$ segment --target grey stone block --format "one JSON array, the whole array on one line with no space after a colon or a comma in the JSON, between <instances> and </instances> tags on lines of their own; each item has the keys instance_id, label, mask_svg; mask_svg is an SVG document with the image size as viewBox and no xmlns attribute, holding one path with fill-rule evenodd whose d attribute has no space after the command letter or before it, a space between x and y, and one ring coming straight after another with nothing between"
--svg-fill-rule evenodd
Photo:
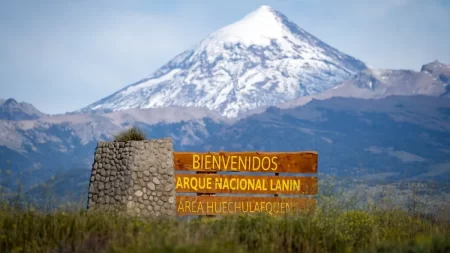
<instances>
[{"instance_id":1,"label":"grey stone block","mask_svg":"<svg viewBox=\"0 0 450 253\"><path fill-rule=\"evenodd\" d=\"M89 188L88 201L88 210L97 209L123 211L127 214L142 217L150 217L170 216L172 217L176 215L176 200L174 173L173 156L173 144L170 138L139 141L117 142L98 142L94 155L94 160Z\"/></svg>"}]
</instances>

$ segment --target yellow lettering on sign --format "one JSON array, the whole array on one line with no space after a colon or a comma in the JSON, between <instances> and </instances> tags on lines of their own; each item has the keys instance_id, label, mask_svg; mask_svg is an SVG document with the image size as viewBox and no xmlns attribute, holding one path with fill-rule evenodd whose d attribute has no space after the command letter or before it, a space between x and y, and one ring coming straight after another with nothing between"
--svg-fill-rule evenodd
<instances>
[{"instance_id":1,"label":"yellow lettering on sign","mask_svg":"<svg viewBox=\"0 0 450 253\"><path fill-rule=\"evenodd\" d=\"M254 156L252 160L253 163L252 170L256 171L254 170L259 170L261 163L261 161L259 157L255 156ZM255 165L257 160L258 164L258 166Z\"/></svg>"},{"instance_id":2,"label":"yellow lettering on sign","mask_svg":"<svg viewBox=\"0 0 450 253\"><path fill-rule=\"evenodd\" d=\"M200 167L200 156L198 155L193 155L193 168L195 169L199 169Z\"/></svg>"},{"instance_id":3,"label":"yellow lettering on sign","mask_svg":"<svg viewBox=\"0 0 450 253\"><path fill-rule=\"evenodd\" d=\"M215 189L217 189L221 190L222 188L222 178L216 178L215 181Z\"/></svg>"},{"instance_id":4,"label":"yellow lettering on sign","mask_svg":"<svg viewBox=\"0 0 450 253\"><path fill-rule=\"evenodd\" d=\"M239 185L241 190L245 190L247 187L247 180L243 179L245 180L240 180L240 181Z\"/></svg>"},{"instance_id":5,"label":"yellow lettering on sign","mask_svg":"<svg viewBox=\"0 0 450 253\"><path fill-rule=\"evenodd\" d=\"M298 191L300 191L300 184L301 186L300 180L294 180L293 184L292 184L293 186L293 190Z\"/></svg>"},{"instance_id":6,"label":"yellow lettering on sign","mask_svg":"<svg viewBox=\"0 0 450 253\"><path fill-rule=\"evenodd\" d=\"M183 186L185 189L189 189L189 178L185 177L187 178L184 178L183 182Z\"/></svg>"},{"instance_id":7,"label":"yellow lettering on sign","mask_svg":"<svg viewBox=\"0 0 450 253\"><path fill-rule=\"evenodd\" d=\"M271 170L276 171L278 167L278 164L274 161L278 159L275 155L271 160L273 165L275 166L271 168L273 169Z\"/></svg>"},{"instance_id":8,"label":"yellow lettering on sign","mask_svg":"<svg viewBox=\"0 0 450 253\"><path fill-rule=\"evenodd\" d=\"M215 213L219 213L223 210L220 208L221 209L217 209L218 204L217 206L218 203L217 202L214 202L214 209ZM219 207L221 207L220 204L219 205Z\"/></svg>"},{"instance_id":9,"label":"yellow lettering on sign","mask_svg":"<svg viewBox=\"0 0 450 253\"><path fill-rule=\"evenodd\" d=\"M276 161L278 160L278 156L245 156L245 157L234 155L229 156L221 155L216 155L208 154L204 155L192 154L192 168L196 170L198 169L205 170L218 170L245 171L255 171L262 170L266 171L270 170L275 171L278 169L278 165Z\"/></svg>"},{"instance_id":10,"label":"yellow lettering on sign","mask_svg":"<svg viewBox=\"0 0 450 253\"><path fill-rule=\"evenodd\" d=\"M263 170L265 171L269 170L271 166L269 165L271 165L270 162L270 158L268 157L263 157L262 160L261 165ZM266 160L267 158L267 162Z\"/></svg>"},{"instance_id":11,"label":"yellow lettering on sign","mask_svg":"<svg viewBox=\"0 0 450 253\"><path fill-rule=\"evenodd\" d=\"M255 190L255 180L249 179L247 183L247 185L248 189Z\"/></svg>"},{"instance_id":12,"label":"yellow lettering on sign","mask_svg":"<svg viewBox=\"0 0 450 253\"><path fill-rule=\"evenodd\" d=\"M256 183L255 190L261 190L262 188L260 180L257 180Z\"/></svg>"},{"instance_id":13,"label":"yellow lettering on sign","mask_svg":"<svg viewBox=\"0 0 450 253\"><path fill-rule=\"evenodd\" d=\"M211 191L246 191L262 191L283 192L301 192L301 183L302 179L294 178L286 178L288 179L273 177L272 178L266 177L253 178L245 177L224 177L192 176L188 176L176 175L176 190L184 191L184 192L204 190Z\"/></svg>"},{"instance_id":14,"label":"yellow lettering on sign","mask_svg":"<svg viewBox=\"0 0 450 253\"><path fill-rule=\"evenodd\" d=\"M274 202L274 207L273 208L275 213L278 214L280 212L279 208L279 204L277 201L275 204Z\"/></svg>"},{"instance_id":15,"label":"yellow lettering on sign","mask_svg":"<svg viewBox=\"0 0 450 253\"><path fill-rule=\"evenodd\" d=\"M223 182L222 189L226 189L229 190L229 182L228 178L224 178Z\"/></svg>"},{"instance_id":16,"label":"yellow lettering on sign","mask_svg":"<svg viewBox=\"0 0 450 253\"><path fill-rule=\"evenodd\" d=\"M237 179L235 178L231 178L230 181L230 186L231 190L238 190L239 188L239 184L238 186Z\"/></svg>"},{"instance_id":17,"label":"yellow lettering on sign","mask_svg":"<svg viewBox=\"0 0 450 253\"><path fill-rule=\"evenodd\" d=\"M238 170L237 166L236 168L237 163L236 159L239 157L236 156L231 156L231 170Z\"/></svg>"},{"instance_id":18,"label":"yellow lettering on sign","mask_svg":"<svg viewBox=\"0 0 450 253\"><path fill-rule=\"evenodd\" d=\"M267 210L266 206L264 205L267 203L263 202L259 202L261 203L260 207L260 211L263 212Z\"/></svg>"},{"instance_id":19,"label":"yellow lettering on sign","mask_svg":"<svg viewBox=\"0 0 450 253\"><path fill-rule=\"evenodd\" d=\"M247 158L246 156L244 160L240 155L239 157L239 163L238 170L244 170L245 172L247 169ZM242 169L241 169L241 165L242 165Z\"/></svg>"},{"instance_id":20,"label":"yellow lettering on sign","mask_svg":"<svg viewBox=\"0 0 450 253\"><path fill-rule=\"evenodd\" d=\"M241 211L241 205L237 205L237 204L235 201L234 204L235 212L237 213Z\"/></svg>"},{"instance_id":21,"label":"yellow lettering on sign","mask_svg":"<svg viewBox=\"0 0 450 253\"><path fill-rule=\"evenodd\" d=\"M196 215L201 215L206 213L213 214L222 214L245 213L254 213L265 212L269 214L283 214L291 212L302 209L298 202L292 201L263 201L265 200L257 201L229 201L225 200L219 201L205 201L207 202L197 201L182 200L177 202L177 212L182 214L183 213L188 213Z\"/></svg>"},{"instance_id":22,"label":"yellow lettering on sign","mask_svg":"<svg viewBox=\"0 0 450 253\"><path fill-rule=\"evenodd\" d=\"M291 182L287 180L283 180L282 183L282 189L290 190L289 189L289 188L291 184L288 184Z\"/></svg>"},{"instance_id":23,"label":"yellow lettering on sign","mask_svg":"<svg viewBox=\"0 0 450 253\"><path fill-rule=\"evenodd\" d=\"M245 213L249 212L249 204L251 203L248 202L243 203L245 204L245 209L244 207L242 203L241 202L243 212Z\"/></svg>"},{"instance_id":24,"label":"yellow lettering on sign","mask_svg":"<svg viewBox=\"0 0 450 253\"><path fill-rule=\"evenodd\" d=\"M210 165L209 165L211 162L211 160L210 160L212 156L210 155L206 155L205 158L205 168L207 169L211 169Z\"/></svg>"},{"instance_id":25,"label":"yellow lettering on sign","mask_svg":"<svg viewBox=\"0 0 450 253\"><path fill-rule=\"evenodd\" d=\"M278 179L276 182L276 190L281 190L281 183Z\"/></svg>"},{"instance_id":26,"label":"yellow lettering on sign","mask_svg":"<svg viewBox=\"0 0 450 253\"><path fill-rule=\"evenodd\" d=\"M187 212L191 212L190 206L192 206L190 204L192 203L188 201L186 201L185 204L185 211Z\"/></svg>"},{"instance_id":27,"label":"yellow lettering on sign","mask_svg":"<svg viewBox=\"0 0 450 253\"><path fill-rule=\"evenodd\" d=\"M223 213L227 213L227 209L228 211L227 206L228 208L227 202L221 202L222 206L222 211Z\"/></svg>"},{"instance_id":28,"label":"yellow lettering on sign","mask_svg":"<svg viewBox=\"0 0 450 253\"><path fill-rule=\"evenodd\" d=\"M183 186L182 181L180 177L177 177L176 184L176 188L178 189L179 188L183 188Z\"/></svg>"},{"instance_id":29,"label":"yellow lettering on sign","mask_svg":"<svg viewBox=\"0 0 450 253\"><path fill-rule=\"evenodd\" d=\"M184 202L182 201L179 203L178 204L177 212L185 212L184 207Z\"/></svg>"},{"instance_id":30,"label":"yellow lettering on sign","mask_svg":"<svg viewBox=\"0 0 450 253\"><path fill-rule=\"evenodd\" d=\"M215 169L221 168L220 167L220 155L219 157L217 156L213 156L213 163L212 167Z\"/></svg>"},{"instance_id":31,"label":"yellow lettering on sign","mask_svg":"<svg viewBox=\"0 0 450 253\"><path fill-rule=\"evenodd\" d=\"M224 170L228 170L225 168L228 168L228 165L230 158L228 155L226 162L225 164L225 160L222 156L223 166Z\"/></svg>"},{"instance_id":32,"label":"yellow lettering on sign","mask_svg":"<svg viewBox=\"0 0 450 253\"><path fill-rule=\"evenodd\" d=\"M208 178L207 181L206 189L207 187L207 189L211 189L212 183L212 178Z\"/></svg>"},{"instance_id":33,"label":"yellow lettering on sign","mask_svg":"<svg viewBox=\"0 0 450 253\"><path fill-rule=\"evenodd\" d=\"M243 193L255 191L255 193L269 193L269 191L275 194L291 193L308 194L315 194L316 186L313 181L302 181L308 178L302 177L286 177L256 176L254 177L250 176L236 177L232 176L212 175L211 176L205 175L200 176L188 175L179 175L181 174L175 176L176 191L185 192L202 192L206 193L223 192L241 192ZM306 182L305 187L302 187L302 182Z\"/></svg>"},{"instance_id":34,"label":"yellow lettering on sign","mask_svg":"<svg viewBox=\"0 0 450 253\"><path fill-rule=\"evenodd\" d=\"M254 212L261 212L259 204L261 203L257 202L256 201L255 206Z\"/></svg>"},{"instance_id":35,"label":"yellow lettering on sign","mask_svg":"<svg viewBox=\"0 0 450 253\"><path fill-rule=\"evenodd\" d=\"M215 204L211 202L207 202L207 212L212 213L214 209L213 210L214 205Z\"/></svg>"}]
</instances>

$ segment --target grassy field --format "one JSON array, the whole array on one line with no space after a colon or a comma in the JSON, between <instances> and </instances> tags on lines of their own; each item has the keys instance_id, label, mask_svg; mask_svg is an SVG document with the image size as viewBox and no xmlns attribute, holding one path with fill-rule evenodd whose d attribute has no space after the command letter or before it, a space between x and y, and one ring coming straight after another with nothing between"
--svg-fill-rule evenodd
<instances>
[{"instance_id":1,"label":"grassy field","mask_svg":"<svg viewBox=\"0 0 450 253\"><path fill-rule=\"evenodd\" d=\"M332 252L422 252L439 253L450 252L450 225L447 219L440 219L439 213L429 216L424 216L394 208L380 210L375 205L348 209L348 204L333 198L322 197L315 212L282 217L272 217L264 215L238 216L184 220L159 219L155 220L141 220L109 213L88 213L84 210L56 210L52 212L39 212L30 208L19 207L3 204L0 208L0 252L47 252L51 253L94 252L214 252Z\"/></svg>"},{"instance_id":2,"label":"grassy field","mask_svg":"<svg viewBox=\"0 0 450 253\"><path fill-rule=\"evenodd\" d=\"M55 210L36 209L27 206L22 202L10 202L0 195L0 253L19 252L73 253L78 252L88 253L115 252L249 252L302 252L306 253L335 252L408 252L450 253L450 212L446 195L431 195L425 192L433 200L439 200L432 206L430 201L421 200L417 194L421 189L412 191L413 195L409 196L403 192L382 191L382 198L374 199L367 198L368 188L354 189L350 192L342 190L343 186L331 179L319 181L318 205L314 212L281 217L273 217L265 215L239 216L183 220L145 220L108 213L87 213L84 209L85 203L62 206ZM396 205L394 200L399 199L401 194L407 201L407 208Z\"/></svg>"},{"instance_id":3,"label":"grassy field","mask_svg":"<svg viewBox=\"0 0 450 253\"><path fill-rule=\"evenodd\" d=\"M434 252L450 252L450 229L449 224L414 217L401 211L349 211L343 212L335 211L327 213L319 209L313 214L307 214L278 218L261 215L253 216L240 216L221 218L194 219L189 221L163 220L148 220L144 221L133 218L103 213L92 213L88 214L84 211L56 212L49 214L41 214L31 210L15 210L4 206L0 212L0 252L86 252L258 252Z\"/></svg>"}]
</instances>

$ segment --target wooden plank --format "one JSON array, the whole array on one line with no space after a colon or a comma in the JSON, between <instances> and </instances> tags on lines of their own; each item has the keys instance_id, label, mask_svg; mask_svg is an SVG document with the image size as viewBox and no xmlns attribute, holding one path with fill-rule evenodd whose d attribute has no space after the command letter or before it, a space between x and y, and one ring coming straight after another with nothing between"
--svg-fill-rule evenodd
<instances>
[{"instance_id":1,"label":"wooden plank","mask_svg":"<svg viewBox=\"0 0 450 253\"><path fill-rule=\"evenodd\" d=\"M255 176L247 175L225 174L176 174L175 177L176 192L221 193L240 193L263 194L299 194L316 195L318 190L317 177L285 176Z\"/></svg>"},{"instance_id":2,"label":"wooden plank","mask_svg":"<svg viewBox=\"0 0 450 253\"><path fill-rule=\"evenodd\" d=\"M174 164L175 170L184 171L229 171L252 172L285 173L317 173L318 152L305 151L303 152L207 152L203 153L183 152L174 152Z\"/></svg>"},{"instance_id":3,"label":"wooden plank","mask_svg":"<svg viewBox=\"0 0 450 253\"><path fill-rule=\"evenodd\" d=\"M312 198L291 198L269 197L243 197L229 196L225 197L221 196L177 196L176 199L177 215L181 216L192 215L222 215L244 213L248 213L248 214L265 212L272 215L280 215L313 210L316 204L316 199Z\"/></svg>"}]
</instances>

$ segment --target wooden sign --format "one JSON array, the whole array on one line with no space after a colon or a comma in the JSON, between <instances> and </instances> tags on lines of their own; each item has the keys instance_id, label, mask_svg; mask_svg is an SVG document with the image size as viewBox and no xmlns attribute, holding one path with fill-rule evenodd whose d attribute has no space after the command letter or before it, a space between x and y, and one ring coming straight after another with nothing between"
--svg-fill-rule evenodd
<instances>
[{"instance_id":1,"label":"wooden sign","mask_svg":"<svg viewBox=\"0 0 450 253\"><path fill-rule=\"evenodd\" d=\"M176 201L177 215L181 216L190 215L220 215L244 213L257 213L264 212L273 215L281 215L312 210L315 206L316 200L312 198L291 198L269 197L245 197L201 196L177 196Z\"/></svg>"},{"instance_id":2,"label":"wooden sign","mask_svg":"<svg viewBox=\"0 0 450 253\"><path fill-rule=\"evenodd\" d=\"M307 211L315 207L316 199L310 198L280 198L278 194L314 195L318 193L317 177L305 176L279 176L279 173L292 173L313 174L317 173L318 156L317 152L308 151L304 152L208 152L204 153L174 152L174 165L176 171L196 171L197 174L175 174L176 192L180 193L189 192L197 193L197 196L176 196L177 214L181 216L186 215L210 215L208 216L242 213L255 213L264 212L274 215L280 215L302 211ZM211 196L217 193L228 194L274 194L275 197L228 196ZM243 175L238 173L224 174L215 174L219 172L263 172L272 173L272 175L257 176Z\"/></svg>"},{"instance_id":3,"label":"wooden sign","mask_svg":"<svg viewBox=\"0 0 450 253\"><path fill-rule=\"evenodd\" d=\"M274 176L251 176L227 174L228 175L208 174L175 174L176 192L218 193L242 193L265 194L303 194L312 195L317 194L317 177Z\"/></svg>"},{"instance_id":4,"label":"wooden sign","mask_svg":"<svg viewBox=\"0 0 450 253\"><path fill-rule=\"evenodd\" d=\"M175 170L184 171L225 171L248 172L288 173L317 173L317 168L318 156L317 152L307 151L305 152L209 152L203 153L181 152L174 152L174 162Z\"/></svg>"}]
</instances>

